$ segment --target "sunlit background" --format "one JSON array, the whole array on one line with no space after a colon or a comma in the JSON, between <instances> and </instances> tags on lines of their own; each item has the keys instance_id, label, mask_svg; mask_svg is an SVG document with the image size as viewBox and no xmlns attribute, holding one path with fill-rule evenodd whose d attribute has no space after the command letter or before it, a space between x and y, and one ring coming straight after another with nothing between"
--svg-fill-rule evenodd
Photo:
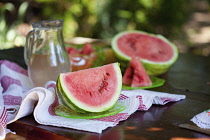
<instances>
[{"instance_id":1,"label":"sunlit background","mask_svg":"<svg viewBox=\"0 0 210 140\"><path fill-rule=\"evenodd\" d=\"M1 0L0 5L0 49L6 49L14 47L23 47L25 43L25 37L28 31L32 29L31 24L33 22L44 20L63 19L64 21L63 32L66 43L75 37L81 37L107 40L111 40L113 36L122 31L129 30L142 30L150 33L161 34L177 45L179 52L188 53L192 53L206 56L210 55L210 0L131 0L61 0L63 1L55 0Z\"/></svg>"}]
</instances>

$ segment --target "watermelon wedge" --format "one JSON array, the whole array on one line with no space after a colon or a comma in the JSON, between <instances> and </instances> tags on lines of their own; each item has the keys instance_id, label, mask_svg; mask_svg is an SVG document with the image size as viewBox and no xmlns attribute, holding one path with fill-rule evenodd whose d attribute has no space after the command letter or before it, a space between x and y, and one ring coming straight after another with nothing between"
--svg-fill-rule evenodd
<instances>
[{"instance_id":1,"label":"watermelon wedge","mask_svg":"<svg viewBox=\"0 0 210 140\"><path fill-rule=\"evenodd\" d=\"M130 62L130 65L126 70L123 76L122 82L126 85L130 85L132 87L143 87L150 86L152 85L152 81L151 81L149 76L146 72L146 71L142 65L142 64L138 57L134 56L133 56Z\"/></svg>"},{"instance_id":2,"label":"watermelon wedge","mask_svg":"<svg viewBox=\"0 0 210 140\"><path fill-rule=\"evenodd\" d=\"M119 63L114 63L106 65L100 67L92 68L78 71L65 73L61 73L57 81L57 94L63 104L68 107L75 111L83 113L90 112L102 112L107 110L113 107L117 101L121 92L122 86L122 76L121 71L119 65Z\"/></svg>"},{"instance_id":3,"label":"watermelon wedge","mask_svg":"<svg viewBox=\"0 0 210 140\"><path fill-rule=\"evenodd\" d=\"M129 62L134 55L140 57L140 59L148 74L151 75L159 75L165 73L177 59L178 57L178 51L176 46L164 37L160 35L149 34L141 31L126 31L118 34L112 39L112 48L115 53L116 56L121 64L122 68L124 68L128 67Z\"/></svg>"}]
</instances>

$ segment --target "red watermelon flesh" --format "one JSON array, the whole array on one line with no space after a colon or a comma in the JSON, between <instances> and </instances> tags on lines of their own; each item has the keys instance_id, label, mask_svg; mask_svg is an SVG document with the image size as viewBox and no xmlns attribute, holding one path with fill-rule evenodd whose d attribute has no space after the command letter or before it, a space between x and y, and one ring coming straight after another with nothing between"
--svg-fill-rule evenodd
<instances>
[{"instance_id":1,"label":"red watermelon flesh","mask_svg":"<svg viewBox=\"0 0 210 140\"><path fill-rule=\"evenodd\" d=\"M74 47L67 47L66 49L68 53L69 54L77 54L90 55L92 53L94 53L94 49L92 45L89 43L85 43L83 47L81 49L77 49Z\"/></svg>"},{"instance_id":2,"label":"red watermelon flesh","mask_svg":"<svg viewBox=\"0 0 210 140\"><path fill-rule=\"evenodd\" d=\"M65 94L66 98L68 98L68 103L66 104L70 104L75 105L76 110L82 110L92 112L99 112L104 111L108 109L114 105L118 99L121 92L122 84L122 77L120 68L118 63L112 63L114 64L110 64L99 67L82 70L79 71L60 74L60 76L59 80L61 84L61 87Z\"/></svg>"},{"instance_id":3,"label":"red watermelon flesh","mask_svg":"<svg viewBox=\"0 0 210 140\"><path fill-rule=\"evenodd\" d=\"M141 61L138 60L141 59L135 56L134 56L131 58L130 65L126 70L122 80L123 84L128 85L132 87L140 87L151 86L152 84L152 83L141 62Z\"/></svg>"},{"instance_id":4,"label":"red watermelon flesh","mask_svg":"<svg viewBox=\"0 0 210 140\"><path fill-rule=\"evenodd\" d=\"M132 67L131 66L127 68L123 76L122 80L123 84L127 85L131 85L133 77L133 73L134 71Z\"/></svg>"},{"instance_id":5,"label":"red watermelon flesh","mask_svg":"<svg viewBox=\"0 0 210 140\"><path fill-rule=\"evenodd\" d=\"M79 50L75 49L77 48L71 47L67 47L66 49L68 54L72 54L71 55L75 54L79 54L80 53Z\"/></svg>"},{"instance_id":6,"label":"red watermelon flesh","mask_svg":"<svg viewBox=\"0 0 210 140\"><path fill-rule=\"evenodd\" d=\"M128 33L130 34L125 34L118 38L117 43L118 49L126 55L131 57L132 56L135 54L137 56L143 59L144 59L155 62L164 62L170 60L173 56L174 51L173 50L171 46L162 40L156 37L145 35L147 34L132 33Z\"/></svg>"},{"instance_id":7,"label":"red watermelon flesh","mask_svg":"<svg viewBox=\"0 0 210 140\"><path fill-rule=\"evenodd\" d=\"M80 53L80 54L89 55L94 52L94 49L91 44L87 43L86 42L83 48Z\"/></svg>"}]
</instances>

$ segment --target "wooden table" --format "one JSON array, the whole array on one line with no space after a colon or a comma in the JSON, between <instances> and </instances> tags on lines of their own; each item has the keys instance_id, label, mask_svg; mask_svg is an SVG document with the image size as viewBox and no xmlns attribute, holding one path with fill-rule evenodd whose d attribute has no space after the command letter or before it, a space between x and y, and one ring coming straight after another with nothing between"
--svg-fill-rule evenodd
<instances>
[{"instance_id":1,"label":"wooden table","mask_svg":"<svg viewBox=\"0 0 210 140\"><path fill-rule=\"evenodd\" d=\"M48 126L38 124L34 119L33 116L28 116L21 119L9 125L8 124L8 128L15 132L19 135L31 140L35 139L42 140L89 140L95 140L99 139L106 140L154 140L178 140L178 138L209 138L210 140L210 135L204 133L182 128L178 125L183 124L191 124L190 119L195 115L205 110L210 109L210 57L206 57L189 54L180 54L180 55L177 61L171 68L168 72L159 77L166 79L166 83L162 86L157 88L150 89L150 90L166 92L176 94L182 94L186 95L186 99L178 102L173 103L169 103L163 106L153 105L147 112L138 111L133 114L125 121L121 122L115 127L104 130L102 134L93 133L58 127ZM0 59L7 59L15 62L26 68L23 58L23 48L17 48L13 49L0 51Z\"/></svg>"}]
</instances>

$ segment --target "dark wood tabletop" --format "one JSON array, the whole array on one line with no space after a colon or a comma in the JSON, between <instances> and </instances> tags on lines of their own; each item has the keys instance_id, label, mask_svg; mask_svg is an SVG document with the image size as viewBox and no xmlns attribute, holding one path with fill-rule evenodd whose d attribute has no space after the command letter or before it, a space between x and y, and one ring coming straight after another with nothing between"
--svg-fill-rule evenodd
<instances>
[{"instance_id":1,"label":"dark wood tabletop","mask_svg":"<svg viewBox=\"0 0 210 140\"><path fill-rule=\"evenodd\" d=\"M169 103L165 105L154 105L147 111L138 111L131 115L127 120L120 122L117 126L104 130L102 134L92 133L72 129L42 125L37 123L34 119L32 115L22 118L15 122L8 125L8 128L25 138L31 140L99 140L97 139L106 140L177 140L181 138L188 140L194 140L194 138L201 138L210 139L210 134L180 127L181 124L189 124L191 128L193 125L190 121L191 118L197 114L205 110L210 109L210 56L207 57L190 54L180 54L178 59L175 64L171 67L169 71L159 76L167 81L162 87L149 89L149 90L158 91L176 94L182 94L186 95L186 99L179 101L180 102ZM15 49L4 50L0 51L0 59L6 59L13 61L26 68L23 57L23 48L13 48Z\"/></svg>"}]
</instances>

